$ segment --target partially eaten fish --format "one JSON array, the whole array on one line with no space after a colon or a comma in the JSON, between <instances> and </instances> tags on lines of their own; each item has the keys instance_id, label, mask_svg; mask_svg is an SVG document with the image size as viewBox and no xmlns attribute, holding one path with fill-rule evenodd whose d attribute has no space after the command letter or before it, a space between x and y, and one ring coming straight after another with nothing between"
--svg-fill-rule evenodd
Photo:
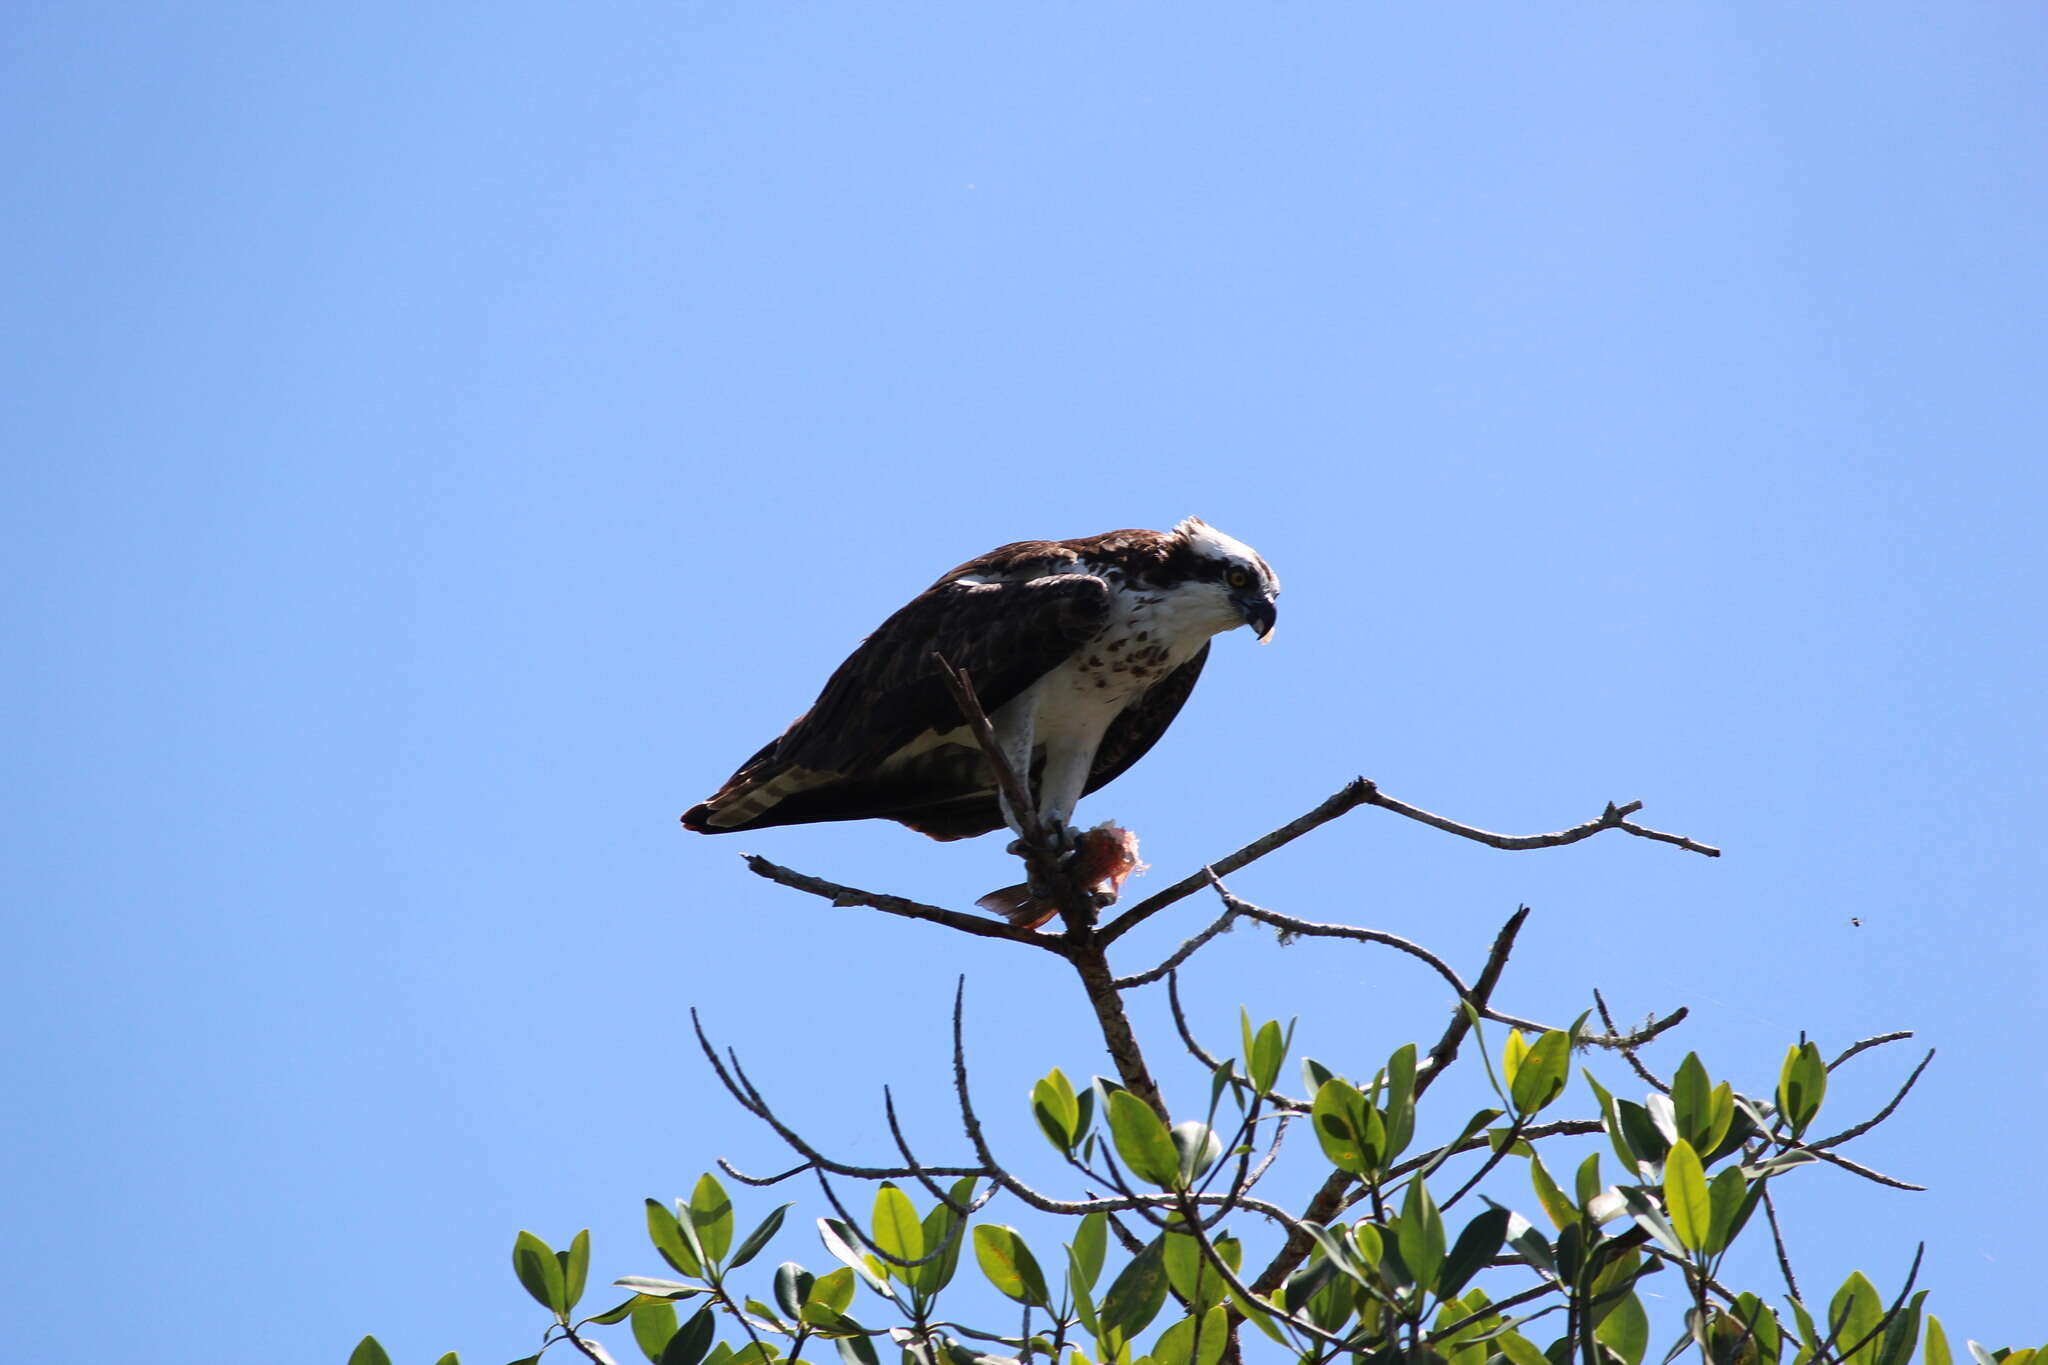
<instances>
[{"instance_id":1,"label":"partially eaten fish","mask_svg":"<svg viewBox=\"0 0 2048 1365\"><path fill-rule=\"evenodd\" d=\"M1138 837L1129 830L1108 821L1079 834L1069 870L1082 888L1107 897L1107 903L1114 903L1126 878L1147 869L1138 859ZM1059 910L1055 900L1034 896L1027 882L996 890L978 899L976 905L988 912L1002 916L1017 928L1035 929L1050 921Z\"/></svg>"}]
</instances>

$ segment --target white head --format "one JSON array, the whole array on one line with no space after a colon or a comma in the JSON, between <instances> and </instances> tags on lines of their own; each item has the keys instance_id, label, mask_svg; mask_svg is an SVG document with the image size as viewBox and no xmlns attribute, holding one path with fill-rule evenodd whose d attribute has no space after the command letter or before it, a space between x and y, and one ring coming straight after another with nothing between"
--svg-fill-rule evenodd
<instances>
[{"instance_id":1,"label":"white head","mask_svg":"<svg viewBox=\"0 0 2048 1365\"><path fill-rule=\"evenodd\" d=\"M1214 585L1214 589L1236 618L1219 629L1228 629L1238 624L1251 624L1262 644L1270 639L1276 620L1275 600L1281 590L1277 577L1259 554L1245 544L1192 516L1175 525L1172 533L1181 544L1174 556L1189 584Z\"/></svg>"}]
</instances>

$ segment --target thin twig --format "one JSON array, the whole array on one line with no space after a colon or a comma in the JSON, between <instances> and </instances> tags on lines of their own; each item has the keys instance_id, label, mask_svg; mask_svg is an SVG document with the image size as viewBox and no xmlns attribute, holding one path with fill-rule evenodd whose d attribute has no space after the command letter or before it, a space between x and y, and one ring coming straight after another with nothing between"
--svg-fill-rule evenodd
<instances>
[{"instance_id":1,"label":"thin twig","mask_svg":"<svg viewBox=\"0 0 2048 1365\"><path fill-rule=\"evenodd\" d=\"M1936 1050L1930 1049L1889 1102L1870 1118L1835 1135L1805 1144L1808 1150L1817 1151L1834 1147L1860 1136L1874 1128L1891 1116L1934 1058Z\"/></svg>"},{"instance_id":2,"label":"thin twig","mask_svg":"<svg viewBox=\"0 0 2048 1365\"><path fill-rule=\"evenodd\" d=\"M1043 831L1036 804L1025 788L1022 776L1014 771L995 734L991 723L980 703L968 670L954 668L942 654L934 652L932 657L938 664L941 676L990 763L997 783L1017 820L1022 835L1030 846L1042 844Z\"/></svg>"},{"instance_id":3,"label":"thin twig","mask_svg":"<svg viewBox=\"0 0 2048 1365\"><path fill-rule=\"evenodd\" d=\"M1765 1181L1762 1196L1762 1200L1772 1234L1778 1262L1791 1298L1803 1302L1778 1219L1768 1181Z\"/></svg>"},{"instance_id":4,"label":"thin twig","mask_svg":"<svg viewBox=\"0 0 2048 1365\"><path fill-rule=\"evenodd\" d=\"M1639 825L1626 818L1643 808L1639 800L1620 805L1610 803L1596 819L1553 833L1522 836L1500 834L1457 822L1385 795L1372 780L1360 777L1302 816L1210 864L1209 868L1178 881L1120 914L1101 931L1104 943L1111 942L1145 919L1202 888L1209 880L1208 872L1225 877L1296 838L1363 805L1376 806L1452 834L1510 852L1565 846L1611 829L1670 844L1711 857L1720 857L1720 850L1685 837Z\"/></svg>"},{"instance_id":5,"label":"thin twig","mask_svg":"<svg viewBox=\"0 0 2048 1365\"><path fill-rule=\"evenodd\" d=\"M725 1173L743 1184L757 1188L771 1187L813 1168L812 1163L807 1161L771 1177L756 1177L748 1175L736 1168L724 1157L715 1157L715 1162Z\"/></svg>"},{"instance_id":6,"label":"thin twig","mask_svg":"<svg viewBox=\"0 0 2048 1365\"><path fill-rule=\"evenodd\" d=\"M1053 951L1060 950L1050 938L995 921L886 894L849 887L786 868L756 854L742 854L750 870L773 882L827 899L837 907L868 907L893 915L935 923L974 935L1030 944Z\"/></svg>"},{"instance_id":7,"label":"thin twig","mask_svg":"<svg viewBox=\"0 0 2048 1365\"><path fill-rule=\"evenodd\" d=\"M1117 916L1099 932L1102 943L1109 944L1148 917L1211 884L1214 878L1228 875L1319 826L1337 818L1364 803L1373 784L1359 777L1309 812L1152 895Z\"/></svg>"},{"instance_id":8,"label":"thin twig","mask_svg":"<svg viewBox=\"0 0 2048 1365\"><path fill-rule=\"evenodd\" d=\"M1461 1000L1471 998L1471 992L1453 969L1435 954L1411 941L1383 931L1302 920L1246 902L1230 892L1219 883L1217 889L1227 905L1243 916L1261 921L1290 934L1311 937L1330 937L1391 947L1415 957L1431 967L1450 984ZM1483 1016L1511 1027L1539 1033L1548 1031L1542 1024L1495 1011L1488 1007L1481 1010Z\"/></svg>"},{"instance_id":9,"label":"thin twig","mask_svg":"<svg viewBox=\"0 0 2048 1365\"><path fill-rule=\"evenodd\" d=\"M1185 1046L1191 1055L1213 1073L1222 1065L1221 1061L1208 1053L1194 1036L1179 999L1177 985L1177 971L1168 974L1168 992L1170 1012ZM1311 1112L1311 1106L1275 1092L1266 1092L1256 1097L1284 1113L1305 1114ZM1233 1077L1233 1083L1250 1091L1250 1082Z\"/></svg>"},{"instance_id":10,"label":"thin twig","mask_svg":"<svg viewBox=\"0 0 2048 1365\"><path fill-rule=\"evenodd\" d=\"M1227 907L1224 913L1198 934L1184 942L1171 956L1154 968L1128 976L1116 978L1113 984L1119 991L1149 984L1170 974L1194 954L1220 934L1228 931L1236 919L1237 912Z\"/></svg>"},{"instance_id":11,"label":"thin twig","mask_svg":"<svg viewBox=\"0 0 2048 1365\"><path fill-rule=\"evenodd\" d=\"M1833 1060L1827 1064L1827 1069L1830 1073L1848 1060L1864 1051L1883 1045L1912 1038L1912 1031L1906 1030L1882 1034L1859 1040L1852 1044Z\"/></svg>"},{"instance_id":12,"label":"thin twig","mask_svg":"<svg viewBox=\"0 0 2048 1365\"><path fill-rule=\"evenodd\" d=\"M1482 1012L1488 1011L1491 994L1498 984L1520 929L1530 914L1529 906L1518 907L1498 932L1480 973L1471 989L1460 988L1459 1002L1445 1031L1418 1069L1416 1092L1418 1097L1454 1060L1472 1024L1472 1017L1467 1008Z\"/></svg>"},{"instance_id":13,"label":"thin twig","mask_svg":"<svg viewBox=\"0 0 2048 1365\"><path fill-rule=\"evenodd\" d=\"M1635 1054L1633 1043L1618 1046L1625 1060L1638 1076L1658 1091L1666 1094L1670 1093L1670 1085L1650 1071ZM1601 992L1596 989L1594 995L1597 1009L1610 1035L1620 1037L1620 1032ZM1673 1016L1673 1023L1685 1013L1682 1009L1678 1014Z\"/></svg>"}]
</instances>

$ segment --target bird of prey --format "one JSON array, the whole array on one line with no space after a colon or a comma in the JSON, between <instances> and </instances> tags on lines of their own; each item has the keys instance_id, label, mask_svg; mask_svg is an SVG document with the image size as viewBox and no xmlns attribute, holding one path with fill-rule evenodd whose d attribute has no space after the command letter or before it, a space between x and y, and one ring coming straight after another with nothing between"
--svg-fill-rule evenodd
<instances>
[{"instance_id":1,"label":"bird of prey","mask_svg":"<svg viewBox=\"0 0 2048 1365\"><path fill-rule=\"evenodd\" d=\"M1263 643L1274 629L1279 581L1255 550L1191 517L1167 532L1127 529L1077 539L1010 543L957 567L892 615L834 672L811 709L744 763L719 791L681 817L687 829L712 834L790 824L872 818L891 819L940 841L1020 827L942 674L939 658L968 674L1013 772L1026 780L1044 829L1065 848L1079 837L1070 822L1077 801L1122 774L1152 747L1181 708L1204 665L1212 635L1249 624Z\"/></svg>"}]
</instances>

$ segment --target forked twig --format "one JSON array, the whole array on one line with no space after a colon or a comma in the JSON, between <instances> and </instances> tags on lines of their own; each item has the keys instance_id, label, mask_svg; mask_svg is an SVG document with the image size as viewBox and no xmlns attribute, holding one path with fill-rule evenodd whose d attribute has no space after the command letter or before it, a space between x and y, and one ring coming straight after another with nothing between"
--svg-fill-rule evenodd
<instances>
[{"instance_id":1,"label":"forked twig","mask_svg":"<svg viewBox=\"0 0 2048 1365\"><path fill-rule=\"evenodd\" d=\"M1686 837L1639 825L1627 819L1644 806L1640 800L1618 805L1610 802L1599 817L1557 832L1533 835L1504 835L1455 821L1383 794L1374 780L1358 777L1309 812L1154 894L1117 916L1100 932L1103 943L1111 942L1153 914L1201 889L1214 876L1226 876L1314 829L1364 805L1372 805L1455 835L1510 852L1567 846L1611 829L1669 844L1710 857L1720 857L1721 850Z\"/></svg>"}]
</instances>

